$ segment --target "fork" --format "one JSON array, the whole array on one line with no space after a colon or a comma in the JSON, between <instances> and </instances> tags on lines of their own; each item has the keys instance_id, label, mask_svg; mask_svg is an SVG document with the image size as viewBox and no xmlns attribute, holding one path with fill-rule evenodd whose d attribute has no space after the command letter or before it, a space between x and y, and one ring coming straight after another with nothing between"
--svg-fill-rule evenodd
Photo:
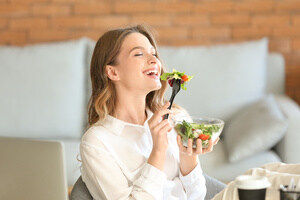
<instances>
[{"instance_id":1,"label":"fork","mask_svg":"<svg viewBox=\"0 0 300 200\"><path fill-rule=\"evenodd\" d=\"M170 104L168 108L170 110L171 108L175 97L180 90L181 86L181 79L174 79L172 87L172 94L169 101L170 101ZM165 114L167 115L164 115L163 119L168 119L169 115L170 114Z\"/></svg>"}]
</instances>

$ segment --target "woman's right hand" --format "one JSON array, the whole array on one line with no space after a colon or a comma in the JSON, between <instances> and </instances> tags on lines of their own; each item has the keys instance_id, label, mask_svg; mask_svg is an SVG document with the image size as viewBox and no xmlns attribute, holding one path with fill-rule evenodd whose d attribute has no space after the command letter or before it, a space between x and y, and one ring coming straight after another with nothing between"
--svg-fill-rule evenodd
<instances>
[{"instance_id":1,"label":"woman's right hand","mask_svg":"<svg viewBox=\"0 0 300 200\"><path fill-rule=\"evenodd\" d=\"M168 102L159 110L157 110L149 120L148 123L151 133L153 141L153 150L151 151L161 152L165 152L167 149L168 145L167 132L169 132L172 128L171 124L170 124L168 119L163 119L164 115L173 113L168 108L168 106L171 104Z\"/></svg>"}]
</instances>

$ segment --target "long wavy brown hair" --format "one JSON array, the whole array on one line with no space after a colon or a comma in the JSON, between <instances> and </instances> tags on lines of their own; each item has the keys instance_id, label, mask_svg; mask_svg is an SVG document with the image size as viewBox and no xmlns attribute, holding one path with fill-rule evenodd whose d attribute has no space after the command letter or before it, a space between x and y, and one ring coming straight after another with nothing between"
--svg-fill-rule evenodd
<instances>
[{"instance_id":1,"label":"long wavy brown hair","mask_svg":"<svg viewBox=\"0 0 300 200\"><path fill-rule=\"evenodd\" d=\"M116 98L116 93L114 85L112 81L107 77L106 70L106 65L116 65L121 46L126 36L132 33L140 33L147 37L152 46L153 46L158 54L156 42L154 38L150 28L145 25L137 25L133 26L111 30L105 33L100 37L95 46L91 62L90 70L90 74L92 86L92 94L89 101L88 110L88 122L90 126L95 123L99 120L105 119L107 115L115 116ZM146 106L153 112L162 107L164 100L164 94L166 90L167 86L166 81L161 81L162 87L158 90L150 92L146 97ZM165 73L165 69L162 65L162 72L160 73Z\"/></svg>"}]
</instances>

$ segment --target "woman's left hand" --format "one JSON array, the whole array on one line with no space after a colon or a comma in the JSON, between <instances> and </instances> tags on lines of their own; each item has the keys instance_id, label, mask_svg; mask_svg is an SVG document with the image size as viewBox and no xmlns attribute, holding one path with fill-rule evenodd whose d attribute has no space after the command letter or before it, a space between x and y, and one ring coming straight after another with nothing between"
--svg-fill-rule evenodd
<instances>
[{"instance_id":1,"label":"woman's left hand","mask_svg":"<svg viewBox=\"0 0 300 200\"><path fill-rule=\"evenodd\" d=\"M188 139L188 147L186 147L182 145L181 136L178 135L177 137L177 141L179 148L180 153L183 154L190 156L195 155L202 155L210 152L213 150L213 146L217 144L220 138L218 137L214 142L210 139L208 143L208 147L206 148L202 148L202 140L198 138L196 142L197 146L198 147L194 148L192 146L193 141L192 139Z\"/></svg>"}]
</instances>

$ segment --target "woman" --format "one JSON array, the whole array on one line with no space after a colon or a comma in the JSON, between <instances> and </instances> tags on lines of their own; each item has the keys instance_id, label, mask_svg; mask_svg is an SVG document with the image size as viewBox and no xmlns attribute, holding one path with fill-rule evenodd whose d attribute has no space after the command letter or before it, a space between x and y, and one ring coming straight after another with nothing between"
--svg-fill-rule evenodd
<instances>
[{"instance_id":1,"label":"woman","mask_svg":"<svg viewBox=\"0 0 300 200\"><path fill-rule=\"evenodd\" d=\"M153 199L190 199L204 199L206 192L205 180L198 159L198 155L212 151L213 145L211 140L207 149L202 149L200 138L197 142L197 149L192 149L192 141L190 140L187 148L182 146L180 137L178 137L168 119L163 120L163 116L168 113L171 117L178 114L168 109L169 102L164 103L163 96L167 86L166 81L161 81L160 76L165 70L161 64L157 51L157 46L152 36L145 26L139 25L122 29L118 29L106 32L98 41L95 47L91 63L92 94L89 105L89 128L82 138L80 149L82 164L82 178L94 199L107 199L111 200L130 199L140 199L144 200ZM183 109L180 113L184 113Z\"/></svg>"}]
</instances>

